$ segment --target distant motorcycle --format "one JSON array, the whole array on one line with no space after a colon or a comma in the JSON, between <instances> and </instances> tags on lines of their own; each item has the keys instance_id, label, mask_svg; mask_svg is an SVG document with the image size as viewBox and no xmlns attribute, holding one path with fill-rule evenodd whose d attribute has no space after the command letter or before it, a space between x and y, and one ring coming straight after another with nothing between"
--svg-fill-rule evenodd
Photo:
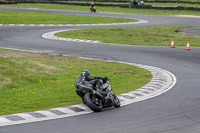
<instances>
[{"instance_id":1,"label":"distant motorcycle","mask_svg":"<svg viewBox=\"0 0 200 133\"><path fill-rule=\"evenodd\" d=\"M90 6L91 14L92 12L96 13L96 8L94 3L91 3Z\"/></svg>"},{"instance_id":2,"label":"distant motorcycle","mask_svg":"<svg viewBox=\"0 0 200 133\"><path fill-rule=\"evenodd\" d=\"M94 86L88 83L88 82L83 79L81 79L81 75L80 77L79 75L75 83L75 89L77 93L82 99L83 103L87 105L89 108L95 112L99 112L104 108L113 107L119 108L120 106L120 101L117 96L113 93L110 85L107 80L102 86L101 85L103 91L106 92L106 95L103 95L92 87Z\"/></svg>"},{"instance_id":3,"label":"distant motorcycle","mask_svg":"<svg viewBox=\"0 0 200 133\"><path fill-rule=\"evenodd\" d=\"M93 12L96 13L96 7L90 7L91 13Z\"/></svg>"}]
</instances>

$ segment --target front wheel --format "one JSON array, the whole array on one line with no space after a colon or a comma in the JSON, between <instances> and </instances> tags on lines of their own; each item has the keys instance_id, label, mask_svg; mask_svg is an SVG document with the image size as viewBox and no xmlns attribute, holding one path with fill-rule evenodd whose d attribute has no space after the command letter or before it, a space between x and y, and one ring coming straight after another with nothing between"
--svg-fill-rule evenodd
<instances>
[{"instance_id":1,"label":"front wheel","mask_svg":"<svg viewBox=\"0 0 200 133\"><path fill-rule=\"evenodd\" d=\"M115 94L112 94L114 99L113 98L114 103L114 107L117 108L119 108L121 104L119 99L118 98Z\"/></svg>"},{"instance_id":2,"label":"front wheel","mask_svg":"<svg viewBox=\"0 0 200 133\"><path fill-rule=\"evenodd\" d=\"M86 93L84 96L84 100L88 107L95 112L100 112L101 111L103 107L102 102L102 100L97 97L95 96L97 95L93 95L90 93Z\"/></svg>"}]
</instances>

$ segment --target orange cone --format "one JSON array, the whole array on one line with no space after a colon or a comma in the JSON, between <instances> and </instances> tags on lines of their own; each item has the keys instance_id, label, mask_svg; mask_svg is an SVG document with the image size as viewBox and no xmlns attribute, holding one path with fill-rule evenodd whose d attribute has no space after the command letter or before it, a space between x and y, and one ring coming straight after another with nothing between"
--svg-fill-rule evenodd
<instances>
[{"instance_id":1,"label":"orange cone","mask_svg":"<svg viewBox=\"0 0 200 133\"><path fill-rule=\"evenodd\" d=\"M4 19L3 22L2 26L6 25L4 23Z\"/></svg>"},{"instance_id":2,"label":"orange cone","mask_svg":"<svg viewBox=\"0 0 200 133\"><path fill-rule=\"evenodd\" d=\"M190 50L189 42L188 40L186 50Z\"/></svg>"},{"instance_id":3,"label":"orange cone","mask_svg":"<svg viewBox=\"0 0 200 133\"><path fill-rule=\"evenodd\" d=\"M171 42L171 47L169 48L175 48L173 39Z\"/></svg>"}]
</instances>

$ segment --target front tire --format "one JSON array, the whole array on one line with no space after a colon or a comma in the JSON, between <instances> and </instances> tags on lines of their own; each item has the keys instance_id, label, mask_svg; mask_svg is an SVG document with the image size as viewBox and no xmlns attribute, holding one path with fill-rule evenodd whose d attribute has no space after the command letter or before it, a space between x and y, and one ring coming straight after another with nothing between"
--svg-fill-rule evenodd
<instances>
[{"instance_id":1,"label":"front tire","mask_svg":"<svg viewBox=\"0 0 200 133\"><path fill-rule=\"evenodd\" d=\"M95 112L100 112L101 111L103 107L102 102L102 100L97 97L95 96L97 95L93 95L90 93L86 93L84 96L84 100L88 107Z\"/></svg>"}]
</instances>

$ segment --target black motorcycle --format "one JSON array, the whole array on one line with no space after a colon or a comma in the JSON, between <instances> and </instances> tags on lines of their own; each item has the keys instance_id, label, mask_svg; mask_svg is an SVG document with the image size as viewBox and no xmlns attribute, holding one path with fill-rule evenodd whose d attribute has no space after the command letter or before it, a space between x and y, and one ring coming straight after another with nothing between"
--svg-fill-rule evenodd
<instances>
[{"instance_id":1,"label":"black motorcycle","mask_svg":"<svg viewBox=\"0 0 200 133\"><path fill-rule=\"evenodd\" d=\"M82 99L83 103L87 105L89 108L95 112L99 112L104 108L113 107L119 108L120 106L120 101L117 96L113 93L110 85L107 81L101 85L101 87L102 91L106 92L105 95L101 94L98 90L94 89L93 85L89 84L89 82L85 81L83 77L82 79L81 76L79 76L76 81L75 85L75 89L78 96L79 95Z\"/></svg>"}]
</instances>

